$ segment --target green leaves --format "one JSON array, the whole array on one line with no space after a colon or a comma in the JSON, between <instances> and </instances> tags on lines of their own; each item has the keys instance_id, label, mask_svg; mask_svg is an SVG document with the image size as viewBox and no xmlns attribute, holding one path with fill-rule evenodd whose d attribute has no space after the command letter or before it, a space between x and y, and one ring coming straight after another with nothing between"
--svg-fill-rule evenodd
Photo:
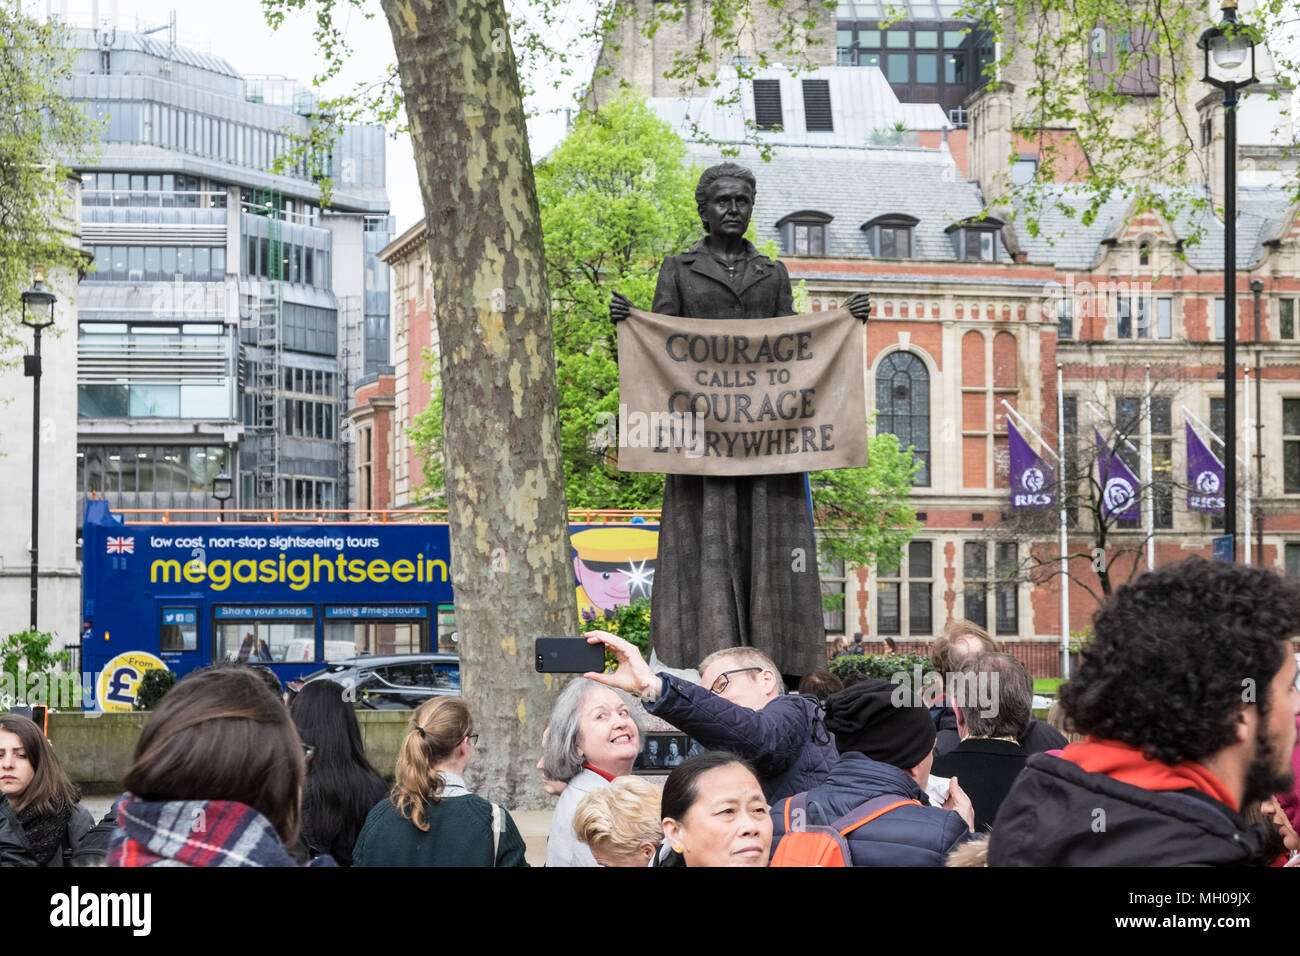
<instances>
[{"instance_id":1,"label":"green leaves","mask_svg":"<svg viewBox=\"0 0 1300 956\"><path fill-rule=\"evenodd\" d=\"M841 560L850 566L899 566L902 552L918 525L910 500L913 478L921 463L914 460L910 449L900 449L897 437L889 433L880 433L870 439L867 468L816 472L809 476L817 529L819 558L823 563Z\"/></svg>"},{"instance_id":2,"label":"green leaves","mask_svg":"<svg viewBox=\"0 0 1300 956\"><path fill-rule=\"evenodd\" d=\"M60 44L60 26L27 18L16 5L0 2L0 85L4 104L0 114L0 351L8 352L19 342L20 294L32 285L34 265L45 265L47 281L58 282L61 273L74 273L85 264L84 256L70 241L76 227L72 220L70 169L61 163L89 158L97 135L94 122L62 92L65 83L70 87L75 51Z\"/></svg>"},{"instance_id":3,"label":"green leaves","mask_svg":"<svg viewBox=\"0 0 1300 956\"><path fill-rule=\"evenodd\" d=\"M617 445L618 388L617 335L608 314L611 291L618 290L640 308L650 308L660 261L685 249L700 232L693 190L699 172L686 164L686 149L678 136L649 110L643 100L626 93L597 111L581 114L573 131L535 171L552 298L562 444L569 506L575 508L656 508L662 498L663 476L618 472L613 456Z\"/></svg>"},{"instance_id":4,"label":"green leaves","mask_svg":"<svg viewBox=\"0 0 1300 956\"><path fill-rule=\"evenodd\" d=\"M26 681L33 675L41 675L44 679L41 686L49 686L58 666L70 661L70 653L66 651L50 651L54 638L53 634L32 628L9 635L0 645L0 686L17 687L19 681ZM0 707L7 707L15 703L13 699L0 699Z\"/></svg>"}]
</instances>

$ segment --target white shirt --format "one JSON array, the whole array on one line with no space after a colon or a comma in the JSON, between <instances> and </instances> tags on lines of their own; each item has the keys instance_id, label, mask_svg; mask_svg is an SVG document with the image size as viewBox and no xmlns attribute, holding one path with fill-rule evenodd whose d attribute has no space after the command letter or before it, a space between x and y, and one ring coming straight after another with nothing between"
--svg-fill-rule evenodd
<instances>
[{"instance_id":1,"label":"white shirt","mask_svg":"<svg viewBox=\"0 0 1300 956\"><path fill-rule=\"evenodd\" d=\"M548 841L546 867L596 867L600 865L595 859L588 846L578 840L573 825L573 819L579 803L590 792L609 787L610 782L600 775L585 768L570 780L558 800L553 816Z\"/></svg>"},{"instance_id":2,"label":"white shirt","mask_svg":"<svg viewBox=\"0 0 1300 956\"><path fill-rule=\"evenodd\" d=\"M467 795L470 793L463 779L460 775L454 773L443 771L438 771L444 782L444 788L440 795L440 799Z\"/></svg>"}]
</instances>

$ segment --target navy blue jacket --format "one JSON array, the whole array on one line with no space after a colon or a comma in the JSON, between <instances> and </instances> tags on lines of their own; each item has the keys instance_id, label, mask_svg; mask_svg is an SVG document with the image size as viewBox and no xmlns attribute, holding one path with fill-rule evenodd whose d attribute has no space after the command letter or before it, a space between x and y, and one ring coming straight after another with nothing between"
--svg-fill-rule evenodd
<instances>
[{"instance_id":1,"label":"navy blue jacket","mask_svg":"<svg viewBox=\"0 0 1300 956\"><path fill-rule=\"evenodd\" d=\"M769 803L813 788L824 780L838 756L832 735L823 728L816 699L795 695L779 695L758 711L731 702L698 685L661 672L664 692L654 703L646 703L647 710L693 738L709 750L728 750L752 762Z\"/></svg>"},{"instance_id":2,"label":"navy blue jacket","mask_svg":"<svg viewBox=\"0 0 1300 956\"><path fill-rule=\"evenodd\" d=\"M855 867L876 866L942 866L949 851L972 836L964 820L955 812L931 806L925 793L907 773L892 765L874 761L861 752L843 753L824 783L808 792L808 824L827 825L867 801L879 796L890 795L921 801L922 806L906 805L893 810L854 830L846 837ZM784 832L783 805L773 807L773 854Z\"/></svg>"}]
</instances>

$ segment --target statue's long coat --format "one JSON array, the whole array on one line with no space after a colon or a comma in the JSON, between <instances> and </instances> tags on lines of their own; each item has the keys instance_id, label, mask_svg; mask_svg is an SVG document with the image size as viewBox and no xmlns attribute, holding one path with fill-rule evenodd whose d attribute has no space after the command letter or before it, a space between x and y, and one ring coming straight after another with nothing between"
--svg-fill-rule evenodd
<instances>
[{"instance_id":1,"label":"statue's long coat","mask_svg":"<svg viewBox=\"0 0 1300 956\"><path fill-rule=\"evenodd\" d=\"M783 674L800 675L826 668L824 629L814 536L803 473L740 477L666 476L661 527L652 594L651 643L659 659L673 668L694 668L708 653L730 646L751 645L771 656ZM659 314L706 318L767 318L794 314L790 280L784 264L767 259L746 242L748 257L732 281L726 268L700 244L685 253L663 261L651 310Z\"/></svg>"}]
</instances>

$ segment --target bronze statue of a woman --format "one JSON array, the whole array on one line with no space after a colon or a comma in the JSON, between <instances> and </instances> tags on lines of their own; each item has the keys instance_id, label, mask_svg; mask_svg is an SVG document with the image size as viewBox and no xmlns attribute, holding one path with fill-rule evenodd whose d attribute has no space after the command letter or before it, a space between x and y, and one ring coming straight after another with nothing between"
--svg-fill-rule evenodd
<instances>
[{"instance_id":1,"label":"bronze statue of a woman","mask_svg":"<svg viewBox=\"0 0 1300 956\"><path fill-rule=\"evenodd\" d=\"M815 540L803 473L734 477L667 474L651 605L651 645L660 661L672 668L694 668L710 652L733 646L750 645L770 656L784 675L800 675L826 668L825 640ZM791 284L784 264L765 258L745 237L757 189L753 173L737 164L725 163L704 170L695 194L706 237L687 252L665 259L660 270L651 311L661 314L707 319L752 319L794 315ZM870 314L869 297L861 292L843 303L862 321ZM630 301L614 292L610 313L615 322L627 317Z\"/></svg>"}]
</instances>

